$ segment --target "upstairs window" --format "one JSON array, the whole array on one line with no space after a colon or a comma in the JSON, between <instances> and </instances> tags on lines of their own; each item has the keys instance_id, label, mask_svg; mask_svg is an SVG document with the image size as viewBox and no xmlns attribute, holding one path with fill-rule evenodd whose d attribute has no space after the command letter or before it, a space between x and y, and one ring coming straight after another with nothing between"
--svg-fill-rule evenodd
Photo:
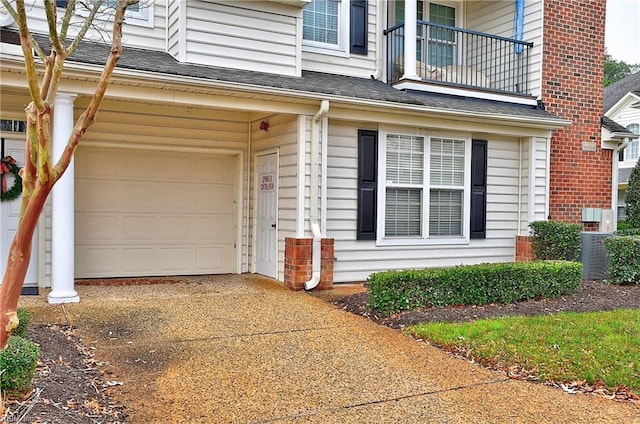
<instances>
[{"instance_id":1,"label":"upstairs window","mask_svg":"<svg viewBox=\"0 0 640 424\"><path fill-rule=\"evenodd\" d=\"M347 54L349 41L348 21L349 17L349 0L314 0L303 9L303 37L305 50L323 52L332 51Z\"/></svg>"},{"instance_id":2,"label":"upstairs window","mask_svg":"<svg viewBox=\"0 0 640 424\"><path fill-rule=\"evenodd\" d=\"M127 24L131 24L139 26L143 26L152 28L154 25L154 1L142 0L139 3L128 6L125 18ZM105 0L101 7L100 12L97 16L97 19L108 21L112 20L117 4L117 0ZM89 0L87 8L83 8L80 2L77 3L76 13L80 14L82 16L87 16L89 12L88 8L91 8L96 2L96 0ZM67 1L58 1L57 3L58 7L66 7Z\"/></svg>"},{"instance_id":3,"label":"upstairs window","mask_svg":"<svg viewBox=\"0 0 640 424\"><path fill-rule=\"evenodd\" d=\"M624 151L624 161L629 161L636 162L640 157L640 140L636 139L630 143L628 147ZM627 126L627 129L635 134L640 134L640 124L634 123Z\"/></svg>"}]
</instances>

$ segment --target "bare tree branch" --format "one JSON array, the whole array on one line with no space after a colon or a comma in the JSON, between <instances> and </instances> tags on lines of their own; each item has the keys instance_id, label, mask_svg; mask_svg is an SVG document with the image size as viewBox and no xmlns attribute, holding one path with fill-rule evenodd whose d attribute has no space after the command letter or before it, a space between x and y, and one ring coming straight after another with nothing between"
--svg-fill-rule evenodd
<instances>
[{"instance_id":1,"label":"bare tree branch","mask_svg":"<svg viewBox=\"0 0 640 424\"><path fill-rule=\"evenodd\" d=\"M59 54L63 53L64 45L60 40L58 33L57 25L57 21L56 6L53 0L43 0L44 7L47 18L49 36L51 47Z\"/></svg>"},{"instance_id":2,"label":"bare tree branch","mask_svg":"<svg viewBox=\"0 0 640 424\"><path fill-rule=\"evenodd\" d=\"M62 21L60 31L60 36L62 40L66 40L69 26L76 7L76 0L69 0L67 4L65 14Z\"/></svg>"},{"instance_id":3,"label":"bare tree branch","mask_svg":"<svg viewBox=\"0 0 640 424\"><path fill-rule=\"evenodd\" d=\"M91 27L95 17L105 0L97 0L93 6L88 17L87 17L75 38L70 46L68 47L67 52L68 56L72 55L74 51L79 47L80 41L85 37L86 33Z\"/></svg>"},{"instance_id":4,"label":"bare tree branch","mask_svg":"<svg viewBox=\"0 0 640 424\"><path fill-rule=\"evenodd\" d=\"M126 10L130 5L137 4L140 0L118 0L118 4L115 13L112 33L113 37L111 51L104 67L97 87L93 95L89 104L78 119L68 140L64 151L53 169L52 178L54 185L67 168L72 159L78 144L80 140L88 128L94 123L96 114L100 106L105 94L113 72L122 52L122 28Z\"/></svg>"},{"instance_id":5,"label":"bare tree branch","mask_svg":"<svg viewBox=\"0 0 640 424\"><path fill-rule=\"evenodd\" d=\"M44 107L44 103L41 94L37 78L36 65L33 55L32 48L32 42L33 38L27 25L27 19L24 0L16 0L16 21L18 25L22 49L25 62L25 69L29 91L33 101L37 109L42 110Z\"/></svg>"}]
</instances>

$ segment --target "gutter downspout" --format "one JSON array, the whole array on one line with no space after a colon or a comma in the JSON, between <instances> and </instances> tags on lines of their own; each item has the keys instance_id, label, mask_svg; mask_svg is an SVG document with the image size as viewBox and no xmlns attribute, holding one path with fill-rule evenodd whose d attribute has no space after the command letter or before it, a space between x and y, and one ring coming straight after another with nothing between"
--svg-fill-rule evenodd
<instances>
[{"instance_id":1,"label":"gutter downspout","mask_svg":"<svg viewBox=\"0 0 640 424\"><path fill-rule=\"evenodd\" d=\"M370 77L375 80L380 80L383 75L383 59L385 50L384 45L384 37L383 32L384 19L382 11L383 4L376 4L376 12L377 16L376 29L376 38L375 63L376 65L374 73Z\"/></svg>"},{"instance_id":2,"label":"gutter downspout","mask_svg":"<svg viewBox=\"0 0 640 424\"><path fill-rule=\"evenodd\" d=\"M321 267L321 240L322 236L318 219L318 179L319 167L318 160L320 137L320 122L329 110L329 100L322 100L319 110L313 117L312 121L310 154L311 158L310 175L310 224L313 237L312 254L312 276L310 280L305 283L305 290L311 290L317 286L320 281Z\"/></svg>"},{"instance_id":3,"label":"gutter downspout","mask_svg":"<svg viewBox=\"0 0 640 424\"><path fill-rule=\"evenodd\" d=\"M617 219L618 187L619 181L618 177L619 159L619 153L628 147L632 140L628 137L625 137L623 142L619 145L613 150L612 167L612 204L611 204L613 212L613 228L615 229L617 226L618 217Z\"/></svg>"}]
</instances>

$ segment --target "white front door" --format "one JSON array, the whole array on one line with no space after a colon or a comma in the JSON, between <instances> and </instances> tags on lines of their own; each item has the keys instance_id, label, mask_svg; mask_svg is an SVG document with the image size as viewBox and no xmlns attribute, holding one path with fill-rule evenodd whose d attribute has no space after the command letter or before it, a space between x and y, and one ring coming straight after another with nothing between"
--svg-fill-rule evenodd
<instances>
[{"instance_id":1,"label":"white front door","mask_svg":"<svg viewBox=\"0 0 640 424\"><path fill-rule=\"evenodd\" d=\"M273 153L265 155L258 156L256 165L257 179L257 190L256 223L257 229L256 252L256 273L262 274L270 277L277 278L277 191L278 187L277 162L277 153Z\"/></svg>"},{"instance_id":2,"label":"white front door","mask_svg":"<svg viewBox=\"0 0 640 424\"><path fill-rule=\"evenodd\" d=\"M4 276L9 250L18 226L21 202L21 198L10 201L4 201L0 202L0 279ZM25 145L25 140L10 139L2 139L2 152L3 156L12 156L20 167L24 167ZM38 287L38 230L36 229L33 238L30 264L25 278L24 287ZM8 189L14 184L14 176L11 174L5 176Z\"/></svg>"}]
</instances>

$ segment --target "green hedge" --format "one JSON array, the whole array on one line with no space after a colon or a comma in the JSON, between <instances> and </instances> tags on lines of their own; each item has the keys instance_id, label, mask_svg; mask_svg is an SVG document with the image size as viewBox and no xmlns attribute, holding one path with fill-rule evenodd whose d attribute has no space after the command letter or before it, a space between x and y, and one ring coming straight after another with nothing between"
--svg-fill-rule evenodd
<instances>
[{"instance_id":1,"label":"green hedge","mask_svg":"<svg viewBox=\"0 0 640 424\"><path fill-rule=\"evenodd\" d=\"M625 229L618 229L615 233L615 235L622 236L640 236L640 228L627 228Z\"/></svg>"},{"instance_id":2,"label":"green hedge","mask_svg":"<svg viewBox=\"0 0 640 424\"><path fill-rule=\"evenodd\" d=\"M31 384L36 372L37 363L40 353L40 349L37 344L16 335L10 336L4 349L0 351L0 370L2 373L0 376L0 389L4 393L11 395L19 395L27 392L31 388Z\"/></svg>"},{"instance_id":3,"label":"green hedge","mask_svg":"<svg viewBox=\"0 0 640 424\"><path fill-rule=\"evenodd\" d=\"M561 260L574 261L578 259L581 247L580 233L582 229L581 225L554 221L536 221L529 224L531 231L534 256L536 260Z\"/></svg>"},{"instance_id":4,"label":"green hedge","mask_svg":"<svg viewBox=\"0 0 640 424\"><path fill-rule=\"evenodd\" d=\"M633 284L640 285L640 236L614 236L609 237L604 240L605 249L609 260L609 271L610 279L607 281L618 284Z\"/></svg>"},{"instance_id":5,"label":"green hedge","mask_svg":"<svg viewBox=\"0 0 640 424\"><path fill-rule=\"evenodd\" d=\"M389 313L421 307L442 307L454 305L479 305L491 303L511 303L517 301L536 298L555 298L566 294L575 293L582 280L582 264L577 262L556 261L485 264L416 270L376 272L369 277L370 308L385 313Z\"/></svg>"},{"instance_id":6,"label":"green hedge","mask_svg":"<svg viewBox=\"0 0 640 424\"><path fill-rule=\"evenodd\" d=\"M19 324L18 325L12 334L25 338L27 333L28 327L31 320L31 314L27 309L23 308L18 308L16 312L19 320Z\"/></svg>"}]
</instances>

